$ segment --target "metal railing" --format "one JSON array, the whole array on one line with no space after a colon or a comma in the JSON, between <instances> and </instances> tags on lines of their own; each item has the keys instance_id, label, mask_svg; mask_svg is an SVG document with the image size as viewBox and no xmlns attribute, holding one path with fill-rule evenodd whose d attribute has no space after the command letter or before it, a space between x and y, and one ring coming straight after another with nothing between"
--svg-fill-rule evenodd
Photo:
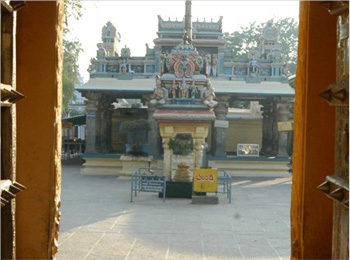
<instances>
[{"instance_id":1,"label":"metal railing","mask_svg":"<svg viewBox=\"0 0 350 260\"><path fill-rule=\"evenodd\" d=\"M137 193L144 192L162 192L163 194L163 202L165 202L166 194L166 180L164 175L162 175L163 169L154 167L141 167L131 175L131 202L133 202L133 196L137 197Z\"/></svg>"},{"instance_id":2,"label":"metal railing","mask_svg":"<svg viewBox=\"0 0 350 260\"><path fill-rule=\"evenodd\" d=\"M217 193L219 193L226 194L227 198L229 201L229 203L231 203L232 197L232 177L224 170L218 170L218 189ZM220 191L220 189L221 187L222 191Z\"/></svg>"},{"instance_id":3,"label":"metal railing","mask_svg":"<svg viewBox=\"0 0 350 260\"><path fill-rule=\"evenodd\" d=\"M67 160L77 158L82 158L85 148L85 143L81 141L75 141L77 142L71 141L63 141L62 144L61 160Z\"/></svg>"},{"instance_id":4,"label":"metal railing","mask_svg":"<svg viewBox=\"0 0 350 260\"><path fill-rule=\"evenodd\" d=\"M132 174L131 179L131 202L133 202L133 198L137 197L137 193L144 192L163 192L163 202L165 202L166 194L166 180L163 174L163 169L155 167L140 167ZM232 177L224 170L218 170L218 182L217 193L225 194L230 204L232 200Z\"/></svg>"}]
</instances>

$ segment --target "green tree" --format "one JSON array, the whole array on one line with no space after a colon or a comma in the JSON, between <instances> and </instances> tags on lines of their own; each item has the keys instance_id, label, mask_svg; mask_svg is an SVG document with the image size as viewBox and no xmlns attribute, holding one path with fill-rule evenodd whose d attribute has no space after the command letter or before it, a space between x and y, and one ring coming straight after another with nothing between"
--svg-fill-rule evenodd
<instances>
[{"instance_id":1,"label":"green tree","mask_svg":"<svg viewBox=\"0 0 350 260\"><path fill-rule=\"evenodd\" d=\"M73 40L69 39L69 34L68 23L69 19L79 19L82 15L82 8L81 1L64 1L65 11L65 27L63 33L63 73L62 77L63 87L62 113L64 116L68 115L69 111L68 107L70 102L75 99L75 87L79 82L79 68L78 63L79 55L82 50L80 41L75 39Z\"/></svg>"},{"instance_id":2,"label":"green tree","mask_svg":"<svg viewBox=\"0 0 350 260\"><path fill-rule=\"evenodd\" d=\"M67 115L69 111L68 110L68 106L71 100L74 100L75 96L75 87L79 82L79 72L78 63L79 53L82 51L80 41L74 41L63 39L63 82L63 92L62 111L63 115Z\"/></svg>"},{"instance_id":3,"label":"green tree","mask_svg":"<svg viewBox=\"0 0 350 260\"><path fill-rule=\"evenodd\" d=\"M232 33L224 33L224 39L228 48L232 50L232 57L235 59L244 59L248 58L249 51L257 47L259 37L268 22L264 23L251 22L248 26L239 28L241 29ZM295 73L296 71L297 52L298 34L298 23L292 18L283 18L273 22L274 26L278 29L279 33L279 42L282 46L282 52L281 54L284 61L287 65L291 73Z\"/></svg>"},{"instance_id":4,"label":"green tree","mask_svg":"<svg viewBox=\"0 0 350 260\"><path fill-rule=\"evenodd\" d=\"M65 16L65 21L66 25L68 25L68 21L72 18L78 20L82 17L82 12L83 8L82 5L81 0L73 0L75 1L64 0Z\"/></svg>"}]
</instances>

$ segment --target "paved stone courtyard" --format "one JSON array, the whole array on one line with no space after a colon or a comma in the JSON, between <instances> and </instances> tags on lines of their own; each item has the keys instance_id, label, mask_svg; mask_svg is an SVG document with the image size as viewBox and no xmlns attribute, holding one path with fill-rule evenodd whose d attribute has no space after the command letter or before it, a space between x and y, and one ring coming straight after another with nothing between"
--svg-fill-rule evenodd
<instances>
[{"instance_id":1,"label":"paved stone courtyard","mask_svg":"<svg viewBox=\"0 0 350 260\"><path fill-rule=\"evenodd\" d=\"M167 259L188 260L204 259L208 260L223 259L290 259L290 208L291 178L233 178L232 204L220 193L218 205L192 205L190 199L167 199L165 203L154 193L140 193L130 204L130 180L113 176L83 176L79 174L80 166L63 166L62 173L62 211L59 241L58 260L77 260L81 259L98 260L148 260Z\"/></svg>"}]
</instances>

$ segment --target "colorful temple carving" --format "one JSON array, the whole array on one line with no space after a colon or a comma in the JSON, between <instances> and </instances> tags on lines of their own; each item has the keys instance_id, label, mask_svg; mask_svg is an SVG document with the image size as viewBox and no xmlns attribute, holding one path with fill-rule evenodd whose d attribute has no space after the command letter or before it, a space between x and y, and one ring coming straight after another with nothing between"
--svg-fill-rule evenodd
<instances>
[{"instance_id":1,"label":"colorful temple carving","mask_svg":"<svg viewBox=\"0 0 350 260\"><path fill-rule=\"evenodd\" d=\"M123 121L140 118L147 119L152 129L144 141L148 148L150 159L142 160L151 165L158 165L162 161L165 174L171 179L173 158L177 158L169 147L169 142L179 135L185 134L190 136L193 143L193 155L189 160L192 168L201 166L203 153L207 153L214 164L230 155L238 154L237 145L247 143L260 147L259 151L263 156L288 158L287 150L288 132L278 131L278 123L292 121L291 108L295 90L289 86L283 76L285 65L281 58L281 46L278 42L278 32L272 23L268 23L259 39L258 48L253 49L246 60L236 60L225 46L222 30L222 16L217 22L191 21L191 2L186 0L186 13L183 21L165 21L158 15L158 38L154 39L155 48L146 47L146 55L142 57L133 57L129 48L125 47L119 52L120 35L110 21L102 28L102 43L99 43L96 58L91 59L89 82L78 89L87 99L87 117L86 158L85 173L89 172L88 166L96 163L96 158L108 158L115 160L125 153L126 136L119 129ZM127 106L128 101L139 101L132 106ZM249 104L245 109L239 109L241 103ZM202 150L205 144L209 147L206 151Z\"/></svg>"},{"instance_id":2,"label":"colorful temple carving","mask_svg":"<svg viewBox=\"0 0 350 260\"><path fill-rule=\"evenodd\" d=\"M282 46L278 42L278 31L271 22L267 23L258 41L258 48L252 51L247 59L238 59L232 56L231 50L225 47L225 42L223 38L222 26L223 16L217 21L199 21L191 22L191 36L186 37L191 41L191 46L195 48L197 52L195 61L193 55L189 55L189 67L196 63L197 74L202 73L213 77L217 77L221 79L244 80L254 77L260 80L269 80L280 81L284 73L285 65L281 57ZM102 34L102 43L97 44L98 48L96 58L91 59L90 72L91 78L102 77L116 78L121 74L128 72L132 72L134 78L144 78L169 72L174 66L170 57L175 48L185 48L190 46L186 45L179 46L183 41L185 33L185 20L179 21L163 20L161 16L158 16L158 38L154 39L155 48L150 48L146 43L146 53L144 57L135 57L131 56L131 50L126 46L119 51L120 34L117 32L115 27L109 22L103 27ZM195 49L187 49L188 53ZM180 66L180 61L176 66Z\"/></svg>"}]
</instances>

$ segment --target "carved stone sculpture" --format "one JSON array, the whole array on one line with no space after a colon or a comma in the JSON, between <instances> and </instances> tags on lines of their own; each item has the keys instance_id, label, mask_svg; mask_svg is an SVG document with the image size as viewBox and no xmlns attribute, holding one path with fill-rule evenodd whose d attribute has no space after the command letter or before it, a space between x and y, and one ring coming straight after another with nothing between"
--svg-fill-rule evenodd
<instances>
[{"instance_id":1,"label":"carved stone sculpture","mask_svg":"<svg viewBox=\"0 0 350 260\"><path fill-rule=\"evenodd\" d=\"M190 169L189 171L190 166L186 163L184 162L182 162L178 164L178 168L175 175L173 179L173 181L180 182L191 182L192 178L191 179Z\"/></svg>"},{"instance_id":2,"label":"carved stone sculpture","mask_svg":"<svg viewBox=\"0 0 350 260\"><path fill-rule=\"evenodd\" d=\"M154 104L158 103L163 104L165 103L166 93L166 92L165 88L161 87L161 83L159 77L160 76L157 76L156 81L156 87L152 96L152 100L149 102L152 104Z\"/></svg>"},{"instance_id":3,"label":"carved stone sculpture","mask_svg":"<svg viewBox=\"0 0 350 260\"><path fill-rule=\"evenodd\" d=\"M213 88L212 87L210 80L207 84L206 89L204 91L204 99L203 103L207 105L208 107L212 108L216 106L218 102L213 99L217 96L215 96L215 89Z\"/></svg>"}]
</instances>

